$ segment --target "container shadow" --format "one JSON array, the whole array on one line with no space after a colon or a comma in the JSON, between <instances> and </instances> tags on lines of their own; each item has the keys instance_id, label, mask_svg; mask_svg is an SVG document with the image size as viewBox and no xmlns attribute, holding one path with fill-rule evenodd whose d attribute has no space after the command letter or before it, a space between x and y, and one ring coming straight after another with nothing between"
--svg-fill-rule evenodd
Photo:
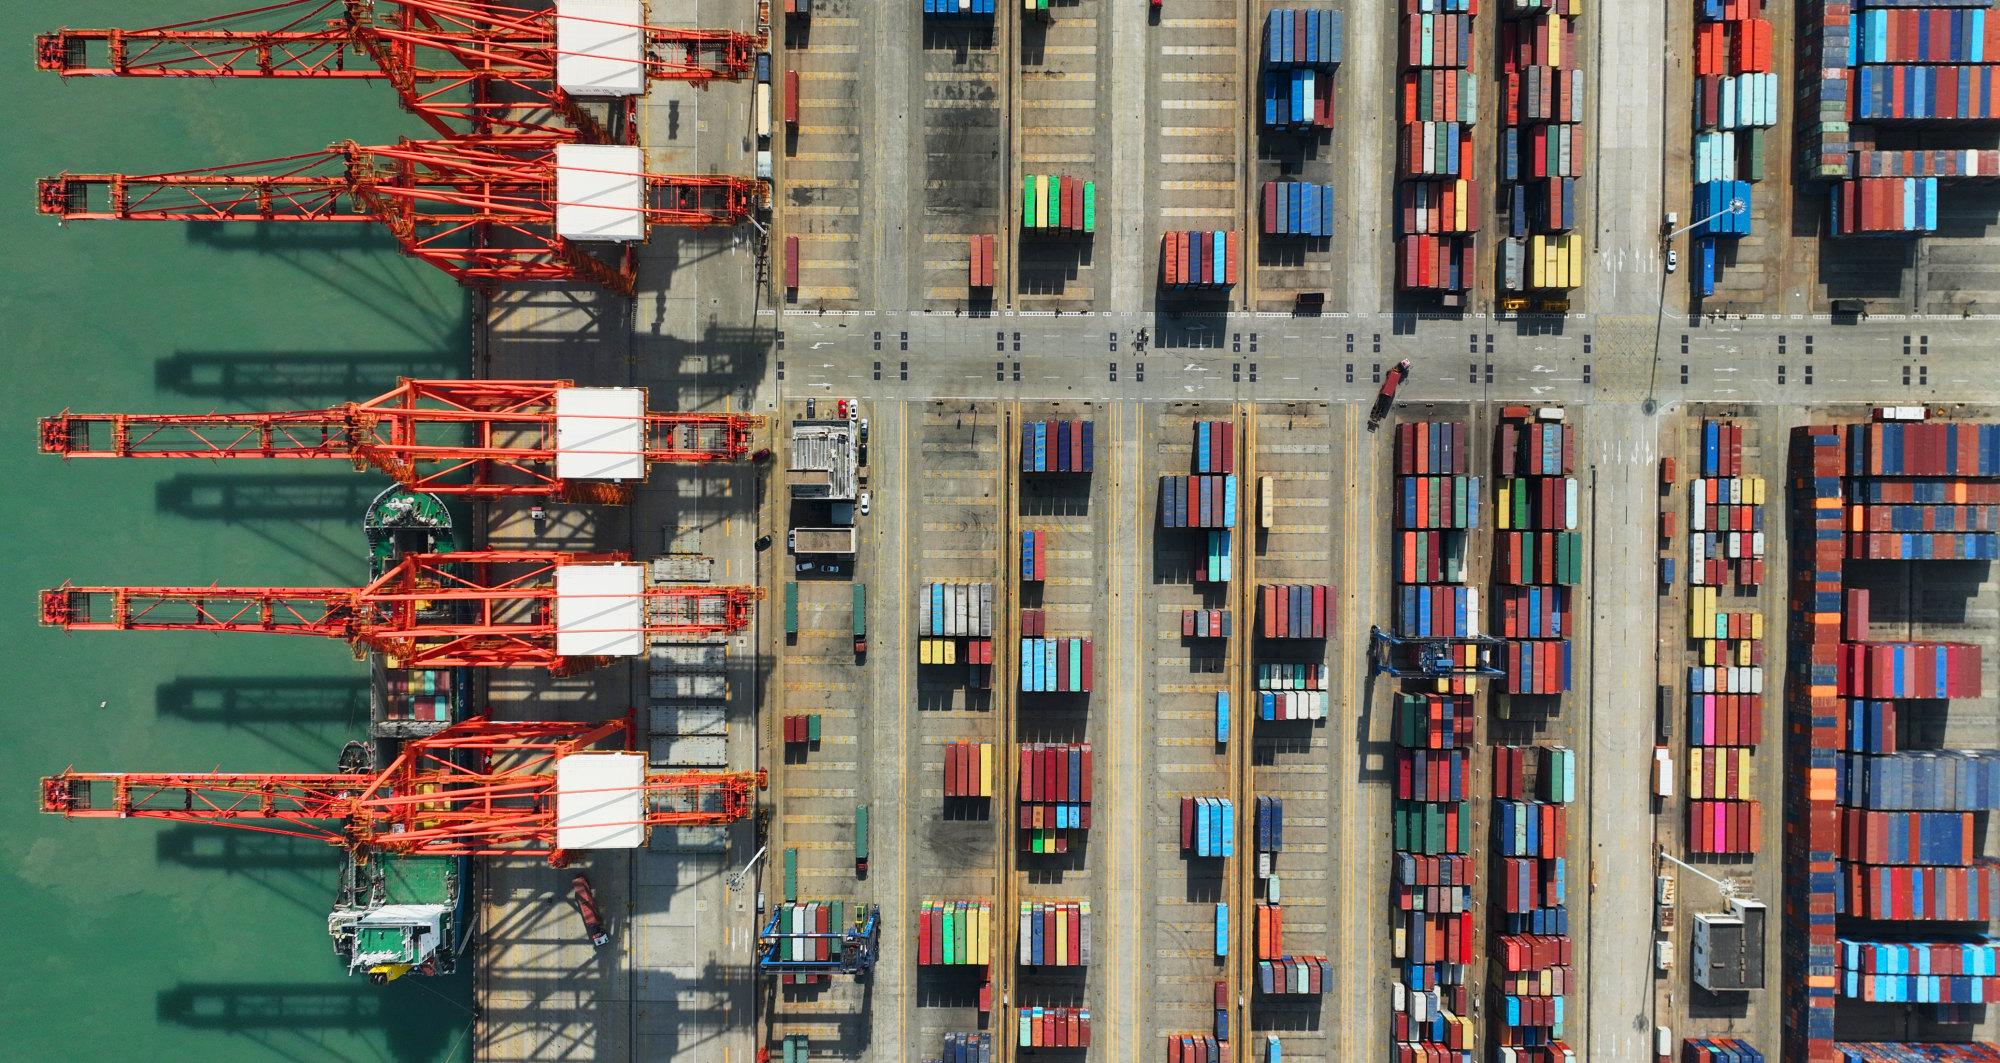
<instances>
[{"instance_id":1,"label":"container shadow","mask_svg":"<svg viewBox=\"0 0 2000 1063\"><path fill-rule=\"evenodd\" d=\"M464 974L435 978L412 977L379 987L361 981L302 984L182 983L159 993L155 1007L160 1022L223 1032L263 1045L279 1058L338 1060L380 1058L345 1055L326 1043L322 1034L329 1031L384 1031L389 1058L412 1063L437 1059L462 1037L470 1019L471 977Z\"/></svg>"},{"instance_id":2,"label":"container shadow","mask_svg":"<svg viewBox=\"0 0 2000 1063\"><path fill-rule=\"evenodd\" d=\"M446 379L468 376L471 368L469 354L443 351L311 352L280 354L178 351L155 364L155 384L161 391L239 402L284 399L317 408L334 403L369 399L394 389L401 378Z\"/></svg>"}]
</instances>

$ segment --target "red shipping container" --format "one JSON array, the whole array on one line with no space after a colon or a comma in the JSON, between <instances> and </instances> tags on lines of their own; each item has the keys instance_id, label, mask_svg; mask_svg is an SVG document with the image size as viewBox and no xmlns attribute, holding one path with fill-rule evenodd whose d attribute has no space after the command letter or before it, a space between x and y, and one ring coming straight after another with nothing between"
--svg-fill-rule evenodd
<instances>
[{"instance_id":1,"label":"red shipping container","mask_svg":"<svg viewBox=\"0 0 2000 1063\"><path fill-rule=\"evenodd\" d=\"M784 121L789 126L796 127L799 122L799 74L795 71L786 71L784 82Z\"/></svg>"},{"instance_id":2,"label":"red shipping container","mask_svg":"<svg viewBox=\"0 0 2000 1063\"><path fill-rule=\"evenodd\" d=\"M796 289L799 285L799 236L787 236L785 240L784 253L784 284L787 289Z\"/></svg>"}]
</instances>

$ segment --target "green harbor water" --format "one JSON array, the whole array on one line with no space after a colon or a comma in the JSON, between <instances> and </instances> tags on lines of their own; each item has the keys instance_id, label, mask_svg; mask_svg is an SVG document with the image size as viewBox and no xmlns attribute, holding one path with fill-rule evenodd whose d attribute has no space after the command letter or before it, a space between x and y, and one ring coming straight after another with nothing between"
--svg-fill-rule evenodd
<instances>
[{"instance_id":1,"label":"green harbor water","mask_svg":"<svg viewBox=\"0 0 2000 1063\"><path fill-rule=\"evenodd\" d=\"M0 744L0 952L9 959L0 997L7 1061L431 1061L469 1058L470 980L408 978L382 988L343 974L323 925L334 884L335 855L320 843L211 827L59 819L36 812L38 777L61 770L330 771L341 745L367 729L365 670L340 643L269 636L142 633L66 634L36 625L36 590L61 584L354 585L366 576L359 514L384 481L337 464L64 461L36 453L36 418L70 408L85 413L303 408L374 396L403 375L456 376L466 373L469 301L445 275L400 256L382 233L359 227L87 222L65 228L34 212L33 180L62 171L152 173L315 150L340 139L380 143L421 132L384 84L57 78L32 68L33 34L58 27L152 26L230 10L230 0L58 0L0 5L0 77L12 114L0 159L0 366L0 473L5 551L0 567L0 655L7 680L7 740Z\"/></svg>"}]
</instances>

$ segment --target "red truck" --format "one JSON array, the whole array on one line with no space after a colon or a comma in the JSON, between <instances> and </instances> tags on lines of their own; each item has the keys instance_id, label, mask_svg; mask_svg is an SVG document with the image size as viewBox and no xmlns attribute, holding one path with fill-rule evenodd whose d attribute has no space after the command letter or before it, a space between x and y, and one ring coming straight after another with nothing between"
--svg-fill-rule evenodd
<instances>
[{"instance_id":1,"label":"red truck","mask_svg":"<svg viewBox=\"0 0 2000 1063\"><path fill-rule=\"evenodd\" d=\"M1386 374L1376 401L1371 411L1368 426L1370 431L1374 430L1389 411L1400 385L1407 376L1412 365L1406 358L1398 363Z\"/></svg>"},{"instance_id":2,"label":"red truck","mask_svg":"<svg viewBox=\"0 0 2000 1063\"><path fill-rule=\"evenodd\" d=\"M583 921L588 937L594 947L601 946L609 941L609 935L605 928L587 876L580 874L573 877L572 884L573 897Z\"/></svg>"}]
</instances>

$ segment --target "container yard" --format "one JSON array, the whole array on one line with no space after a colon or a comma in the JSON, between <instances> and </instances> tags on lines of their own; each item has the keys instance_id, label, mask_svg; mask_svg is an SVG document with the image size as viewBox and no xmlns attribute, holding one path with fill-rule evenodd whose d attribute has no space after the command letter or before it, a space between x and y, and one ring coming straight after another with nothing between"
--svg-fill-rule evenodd
<instances>
[{"instance_id":1,"label":"container yard","mask_svg":"<svg viewBox=\"0 0 2000 1063\"><path fill-rule=\"evenodd\" d=\"M8 161L18 347L12 596L22 736L6 757L37 798L5 813L20 885L1 925L50 962L19 987L23 1008L85 1021L9 1030L22 1059L106 1056L142 1039L168 1058L478 1060L1258 1060L1982 1063L1996 1056L2000 658L2000 404L1990 381L2000 158L1986 128L1987 8L1904 2L1600 7L1563 0L1299 8L1183 0L658 5L640 0L287 0L254 10L69 0L0 19L37 58L19 77L24 148Z\"/></svg>"}]
</instances>

